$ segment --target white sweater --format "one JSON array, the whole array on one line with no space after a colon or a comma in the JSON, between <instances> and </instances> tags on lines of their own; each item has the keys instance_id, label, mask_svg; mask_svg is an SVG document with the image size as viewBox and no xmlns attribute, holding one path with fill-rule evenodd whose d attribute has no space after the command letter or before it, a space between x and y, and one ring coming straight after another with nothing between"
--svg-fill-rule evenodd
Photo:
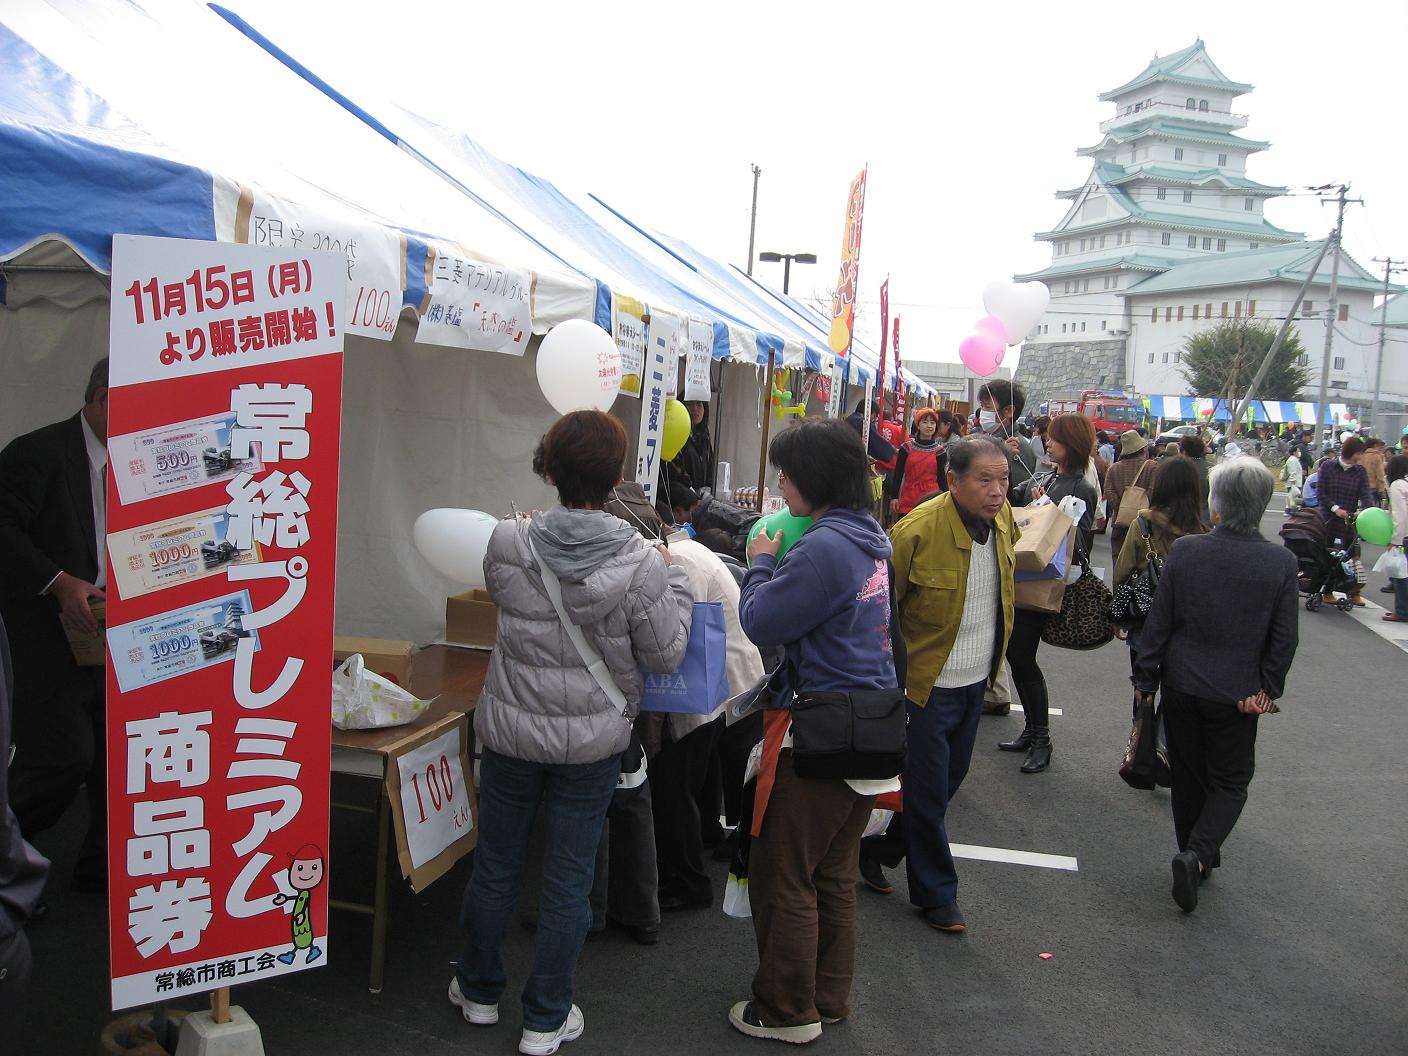
<instances>
[{"instance_id":1,"label":"white sweater","mask_svg":"<svg viewBox=\"0 0 1408 1056\"><path fill-rule=\"evenodd\" d=\"M969 566L963 611L956 639L944 667L935 681L935 688L962 688L987 679L990 673L996 641L998 570L994 538L996 529L990 529L987 542L981 545L974 541Z\"/></svg>"}]
</instances>

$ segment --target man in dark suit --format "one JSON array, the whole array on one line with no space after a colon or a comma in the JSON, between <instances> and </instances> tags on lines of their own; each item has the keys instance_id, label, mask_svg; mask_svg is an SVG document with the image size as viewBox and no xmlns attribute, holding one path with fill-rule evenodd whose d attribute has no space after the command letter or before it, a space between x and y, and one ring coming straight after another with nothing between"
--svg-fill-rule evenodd
<instances>
[{"instance_id":1,"label":"man in dark suit","mask_svg":"<svg viewBox=\"0 0 1408 1056\"><path fill-rule=\"evenodd\" d=\"M27 841L56 823L81 787L86 784L90 823L73 876L75 888L94 891L106 889L104 667L79 667L73 658L60 618L88 632L99 629L89 601L105 599L105 496L108 362L106 357L93 367L79 414L16 438L0 454L0 610L11 639L15 687L13 734L16 751L9 775L11 805Z\"/></svg>"}]
</instances>

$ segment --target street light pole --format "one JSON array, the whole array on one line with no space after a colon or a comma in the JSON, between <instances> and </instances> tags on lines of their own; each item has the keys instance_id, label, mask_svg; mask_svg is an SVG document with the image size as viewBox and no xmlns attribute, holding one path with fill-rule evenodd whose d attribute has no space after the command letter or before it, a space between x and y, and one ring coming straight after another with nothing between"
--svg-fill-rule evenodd
<instances>
[{"instance_id":1,"label":"street light pole","mask_svg":"<svg viewBox=\"0 0 1408 1056\"><path fill-rule=\"evenodd\" d=\"M779 262L784 262L784 279L782 292L786 295L790 293L790 267L793 261L802 264L816 264L817 258L814 253L780 254L775 252L764 252L759 255L759 261L772 263Z\"/></svg>"},{"instance_id":2,"label":"street light pole","mask_svg":"<svg viewBox=\"0 0 1408 1056\"><path fill-rule=\"evenodd\" d=\"M1333 443L1333 428L1329 438L1324 438L1323 429L1331 423L1328 401L1328 385L1338 301L1338 278L1341 255L1343 221L1346 205L1351 201L1347 198L1348 184L1326 185L1309 189L1319 192L1334 191L1338 209L1331 249L1333 253L1323 356L1318 398L1319 402L1317 428L1321 433L1322 450L1329 450ZM1356 203L1362 204L1362 199L1355 199ZM1322 197L1322 204L1329 199Z\"/></svg>"},{"instance_id":3,"label":"street light pole","mask_svg":"<svg viewBox=\"0 0 1408 1056\"><path fill-rule=\"evenodd\" d=\"M1380 331L1378 341L1374 389L1369 420L1369 428L1374 435L1378 435L1376 422L1381 396L1381 381L1386 335L1386 319L1391 275L1395 272L1405 270L1403 261L1390 258L1374 258L1375 262L1384 263L1383 299L1381 310Z\"/></svg>"},{"instance_id":4,"label":"street light pole","mask_svg":"<svg viewBox=\"0 0 1408 1056\"><path fill-rule=\"evenodd\" d=\"M753 275L755 238L757 211L758 185L761 169L754 162L751 166L753 177L752 201L750 225L747 270L749 276Z\"/></svg>"}]
</instances>

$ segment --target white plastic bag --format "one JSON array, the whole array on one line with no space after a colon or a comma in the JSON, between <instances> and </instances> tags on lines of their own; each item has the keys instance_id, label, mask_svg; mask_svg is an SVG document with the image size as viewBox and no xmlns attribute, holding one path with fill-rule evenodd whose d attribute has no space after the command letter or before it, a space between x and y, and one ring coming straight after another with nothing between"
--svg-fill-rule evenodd
<instances>
[{"instance_id":1,"label":"white plastic bag","mask_svg":"<svg viewBox=\"0 0 1408 1056\"><path fill-rule=\"evenodd\" d=\"M1408 558L1401 547L1389 547L1379 558L1373 567L1375 571L1385 574L1389 579L1408 579Z\"/></svg>"},{"instance_id":2,"label":"white plastic bag","mask_svg":"<svg viewBox=\"0 0 1408 1056\"><path fill-rule=\"evenodd\" d=\"M365 669L363 655L354 653L333 673L332 721L335 728L342 730L385 728L411 723L429 707L429 701L420 700L399 686Z\"/></svg>"},{"instance_id":3,"label":"white plastic bag","mask_svg":"<svg viewBox=\"0 0 1408 1056\"><path fill-rule=\"evenodd\" d=\"M880 808L873 808L862 838L867 838L881 835L886 832L894 816L894 811Z\"/></svg>"}]
</instances>

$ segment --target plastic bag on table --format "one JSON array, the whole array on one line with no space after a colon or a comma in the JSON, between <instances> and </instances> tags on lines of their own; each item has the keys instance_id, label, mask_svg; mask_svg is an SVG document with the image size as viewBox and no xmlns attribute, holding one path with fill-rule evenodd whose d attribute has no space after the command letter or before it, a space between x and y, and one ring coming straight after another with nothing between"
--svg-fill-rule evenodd
<instances>
[{"instance_id":1,"label":"plastic bag on table","mask_svg":"<svg viewBox=\"0 0 1408 1056\"><path fill-rule=\"evenodd\" d=\"M392 727L411 723L428 709L430 701L421 700L394 683L366 669L362 655L353 653L334 673L332 687L332 721L335 728L342 730L355 730Z\"/></svg>"}]
</instances>

